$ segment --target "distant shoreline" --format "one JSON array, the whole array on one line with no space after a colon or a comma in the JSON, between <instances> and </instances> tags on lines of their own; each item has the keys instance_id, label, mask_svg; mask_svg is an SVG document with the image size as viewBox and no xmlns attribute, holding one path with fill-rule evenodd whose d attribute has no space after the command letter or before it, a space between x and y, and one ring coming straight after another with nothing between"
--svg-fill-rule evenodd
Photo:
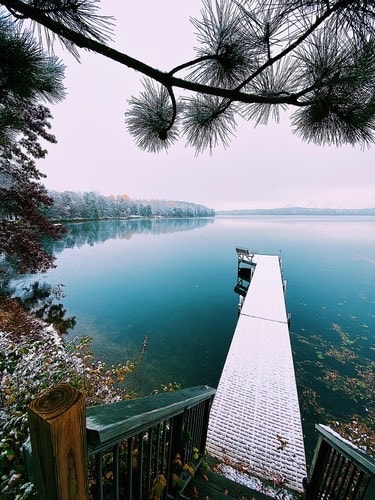
<instances>
[{"instance_id":1,"label":"distant shoreline","mask_svg":"<svg viewBox=\"0 0 375 500\"><path fill-rule=\"evenodd\" d=\"M340 209L314 208L292 207L290 208L260 209L227 210L215 210L215 215L237 215L241 216L252 215L288 215L292 216L301 215L324 216L375 216L375 208L353 209Z\"/></svg>"}]
</instances>

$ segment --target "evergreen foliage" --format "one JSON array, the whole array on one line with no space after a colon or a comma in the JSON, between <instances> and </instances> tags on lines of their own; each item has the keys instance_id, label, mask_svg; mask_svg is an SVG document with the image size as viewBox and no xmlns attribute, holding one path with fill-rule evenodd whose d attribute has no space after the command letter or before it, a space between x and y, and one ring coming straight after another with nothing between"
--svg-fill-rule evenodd
<instances>
[{"instance_id":1,"label":"evergreen foliage","mask_svg":"<svg viewBox=\"0 0 375 500\"><path fill-rule=\"evenodd\" d=\"M41 141L56 142L55 137L49 132L51 115L48 109L42 102L55 103L64 97L64 89L62 84L63 68L56 58L46 56L30 31L22 31L0 12L0 294L5 288L10 276L19 273L44 271L52 265L53 257L43 248L43 238L48 237L57 238L63 231L49 222L42 213L41 209L50 205L51 201L46 190L40 181L44 177L37 168L35 161L44 158L47 152L41 145Z\"/></svg>"},{"instance_id":2,"label":"evergreen foliage","mask_svg":"<svg viewBox=\"0 0 375 500\"><path fill-rule=\"evenodd\" d=\"M278 120L281 109L292 108L291 122L293 131L306 141L322 145L331 144L338 146L344 144L368 146L374 142L375 82L375 51L374 36L375 0L202 0L201 19L191 19L198 38L196 57L167 71L160 71L107 45L111 28L111 19L100 16L96 0L2 0L0 3L12 17L14 24L29 19L46 30L50 42L56 34L78 58L78 47L88 49L141 72L145 76L144 89L138 97L131 97L125 116L127 127L140 148L153 152L165 149L181 137L198 153L206 149L212 150L219 143L227 146L236 129L236 115L259 124L266 124L270 118ZM190 92L181 97L175 95L179 88Z\"/></svg>"},{"instance_id":3,"label":"evergreen foliage","mask_svg":"<svg viewBox=\"0 0 375 500\"><path fill-rule=\"evenodd\" d=\"M0 103L0 147L10 147L20 132L26 132L30 124L30 115L41 101L47 101L53 103L60 101L64 96L64 90L62 84L63 68L56 58L46 56L30 31L21 31L17 25L13 23L0 10L0 82L1 86ZM55 138L47 133L45 125L40 122L38 130L33 131L52 143ZM42 151L40 148L38 153L40 156Z\"/></svg>"}]
</instances>

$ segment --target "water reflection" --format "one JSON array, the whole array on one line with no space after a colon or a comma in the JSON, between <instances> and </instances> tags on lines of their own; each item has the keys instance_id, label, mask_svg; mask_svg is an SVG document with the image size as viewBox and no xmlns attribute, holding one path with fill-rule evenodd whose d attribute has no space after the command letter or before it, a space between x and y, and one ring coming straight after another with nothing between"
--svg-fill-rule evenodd
<instances>
[{"instance_id":1,"label":"water reflection","mask_svg":"<svg viewBox=\"0 0 375 500\"><path fill-rule=\"evenodd\" d=\"M130 240L134 234L150 234L157 235L169 233L188 231L202 228L214 222L214 218L184 218L180 219L150 218L134 219L102 221L95 221L76 223L70 223L66 224L67 232L61 240L53 243L53 251L56 253L62 252L65 248L81 247L85 245L92 245L104 242L109 239L121 239Z\"/></svg>"}]
</instances>

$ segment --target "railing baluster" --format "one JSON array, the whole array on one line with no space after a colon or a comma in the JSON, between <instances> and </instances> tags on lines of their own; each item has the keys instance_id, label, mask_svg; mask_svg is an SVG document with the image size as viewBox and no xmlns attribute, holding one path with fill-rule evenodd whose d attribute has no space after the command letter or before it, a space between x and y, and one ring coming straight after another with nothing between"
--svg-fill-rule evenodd
<instances>
[{"instance_id":1,"label":"railing baluster","mask_svg":"<svg viewBox=\"0 0 375 500\"><path fill-rule=\"evenodd\" d=\"M321 466L321 470L320 483L317 484L317 494L316 498L320 498L320 497L325 491L326 486L328 477L328 471L331 465L332 450L324 440L321 445L321 453L319 457L322 461Z\"/></svg>"},{"instance_id":2,"label":"railing baluster","mask_svg":"<svg viewBox=\"0 0 375 500\"><path fill-rule=\"evenodd\" d=\"M344 461L343 466L340 472L339 479L337 486L336 492L337 496L342 497L343 497L343 492L347 484L349 475L350 473L350 467L351 463L348 459L344 458Z\"/></svg>"},{"instance_id":3,"label":"railing baluster","mask_svg":"<svg viewBox=\"0 0 375 500\"><path fill-rule=\"evenodd\" d=\"M350 493L350 496L351 500L356 500L357 498L357 494L359 493L362 482L364 478L364 474L363 471L357 471L357 476L354 485L351 486L354 486ZM361 497L359 494L358 499L362 498Z\"/></svg>"},{"instance_id":4,"label":"railing baluster","mask_svg":"<svg viewBox=\"0 0 375 500\"><path fill-rule=\"evenodd\" d=\"M173 444L175 428L175 417L169 419L166 425L166 454L165 452L166 457L165 476L167 480L170 476L171 470L171 463L174 458L176 454L173 449ZM167 497L169 489L169 481L167 481L166 491L164 496Z\"/></svg>"},{"instance_id":5,"label":"railing baluster","mask_svg":"<svg viewBox=\"0 0 375 500\"><path fill-rule=\"evenodd\" d=\"M152 448L153 432L153 428L149 428L148 433L148 447L147 451L146 472L146 482L147 494L149 494L151 490L152 482Z\"/></svg>"},{"instance_id":6,"label":"railing baluster","mask_svg":"<svg viewBox=\"0 0 375 500\"><path fill-rule=\"evenodd\" d=\"M97 490L97 492L96 496L98 500L103 500L103 466L102 462L103 458L103 454L100 452L95 455L95 478Z\"/></svg>"},{"instance_id":7,"label":"railing baluster","mask_svg":"<svg viewBox=\"0 0 375 500\"><path fill-rule=\"evenodd\" d=\"M201 403L197 408L197 422L196 443L195 443L197 448L201 451L200 448L201 436L202 430L202 426L204 419L204 405Z\"/></svg>"},{"instance_id":8,"label":"railing baluster","mask_svg":"<svg viewBox=\"0 0 375 500\"><path fill-rule=\"evenodd\" d=\"M202 422L202 406L200 405L195 408L194 433L194 447L199 447L200 437L200 430Z\"/></svg>"},{"instance_id":9,"label":"railing baluster","mask_svg":"<svg viewBox=\"0 0 375 500\"><path fill-rule=\"evenodd\" d=\"M143 484L143 475L144 453L144 437L145 435L143 431L142 433L138 434L138 457L137 461L138 479L138 488L139 496L140 500L142 498Z\"/></svg>"},{"instance_id":10,"label":"railing baluster","mask_svg":"<svg viewBox=\"0 0 375 500\"><path fill-rule=\"evenodd\" d=\"M212 404L213 398L209 398L202 402L201 404L203 408L203 418L202 425L200 442L199 449L202 454L205 452L206 442L206 438L208 429L210 410Z\"/></svg>"},{"instance_id":11,"label":"railing baluster","mask_svg":"<svg viewBox=\"0 0 375 500\"><path fill-rule=\"evenodd\" d=\"M350 463L345 489L342 496L344 498L348 497L350 489L353 483L357 470L355 466L351 463Z\"/></svg>"},{"instance_id":12,"label":"railing baluster","mask_svg":"<svg viewBox=\"0 0 375 500\"><path fill-rule=\"evenodd\" d=\"M193 453L192 449L194 448L196 444L197 432L197 427L198 407L194 407L190 409L190 416L191 436L191 441L189 444L189 453L188 455L190 461L192 458Z\"/></svg>"},{"instance_id":13,"label":"railing baluster","mask_svg":"<svg viewBox=\"0 0 375 500\"><path fill-rule=\"evenodd\" d=\"M133 477L132 470L133 448L133 437L129 437L127 441L126 460L126 476L127 480L126 483L126 487L128 498L133 498L133 480L132 482Z\"/></svg>"},{"instance_id":14,"label":"railing baluster","mask_svg":"<svg viewBox=\"0 0 375 500\"><path fill-rule=\"evenodd\" d=\"M161 473L163 472L160 466L160 447L161 435L160 437L161 431L161 424L159 423L156 427L156 438L155 449L156 473Z\"/></svg>"},{"instance_id":15,"label":"railing baluster","mask_svg":"<svg viewBox=\"0 0 375 500\"><path fill-rule=\"evenodd\" d=\"M182 450L181 448L181 453L183 452L182 457L183 455L183 462L185 463L189 462L190 451L191 441L193 437L192 435L191 414L192 412L190 407L189 409L187 409L184 415L184 440L181 444Z\"/></svg>"},{"instance_id":16,"label":"railing baluster","mask_svg":"<svg viewBox=\"0 0 375 500\"><path fill-rule=\"evenodd\" d=\"M331 454L329 471L328 469L327 474L327 479L325 483L326 485L324 492L330 496L333 492L332 488L335 481L335 475L337 467L337 463L339 458L339 454L338 453L335 449L331 449Z\"/></svg>"},{"instance_id":17,"label":"railing baluster","mask_svg":"<svg viewBox=\"0 0 375 500\"><path fill-rule=\"evenodd\" d=\"M333 480L331 488L331 494L336 497L337 497L337 487L340 480L342 480L342 470L344 465L346 461L344 456L343 456L337 452L336 461L336 465L335 467Z\"/></svg>"},{"instance_id":18,"label":"railing baluster","mask_svg":"<svg viewBox=\"0 0 375 500\"><path fill-rule=\"evenodd\" d=\"M162 437L161 441L162 441L161 447L162 451L161 460L161 464L160 466L162 471L164 471L165 467L166 459L166 453L167 433L167 423L165 420L162 424Z\"/></svg>"},{"instance_id":19,"label":"railing baluster","mask_svg":"<svg viewBox=\"0 0 375 500\"><path fill-rule=\"evenodd\" d=\"M119 467L120 463L119 456L119 444L118 444L113 447L113 484L114 482L113 491L113 496L114 500L119 500L120 496L119 491Z\"/></svg>"}]
</instances>

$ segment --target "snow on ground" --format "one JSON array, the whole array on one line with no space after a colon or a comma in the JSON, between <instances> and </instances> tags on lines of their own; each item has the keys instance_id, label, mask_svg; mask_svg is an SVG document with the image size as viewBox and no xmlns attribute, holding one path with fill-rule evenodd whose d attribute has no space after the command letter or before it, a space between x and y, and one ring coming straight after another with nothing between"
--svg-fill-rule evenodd
<instances>
[{"instance_id":1,"label":"snow on ground","mask_svg":"<svg viewBox=\"0 0 375 500\"><path fill-rule=\"evenodd\" d=\"M228 479L234 482L245 486L253 490L267 495L273 498L283 500L297 500L300 496L284 489L283 487L273 487L261 481L260 479L243 472L237 470L229 465L223 464L219 464L215 470Z\"/></svg>"}]
</instances>

